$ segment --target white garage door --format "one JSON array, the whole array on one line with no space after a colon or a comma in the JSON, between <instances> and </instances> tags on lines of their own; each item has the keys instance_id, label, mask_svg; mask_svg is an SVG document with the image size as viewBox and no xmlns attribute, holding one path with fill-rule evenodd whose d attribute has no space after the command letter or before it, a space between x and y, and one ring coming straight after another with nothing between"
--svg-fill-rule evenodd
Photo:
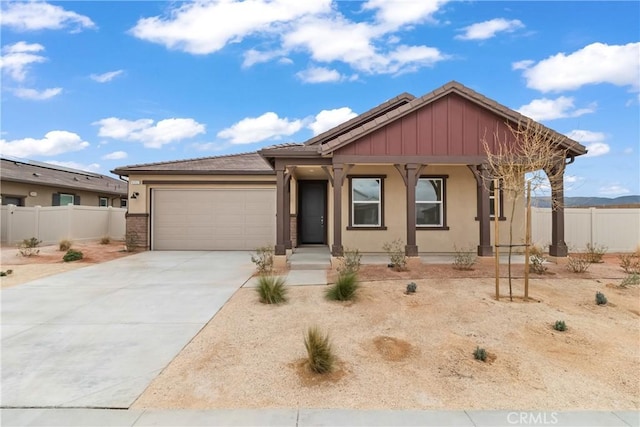
<instances>
[{"instance_id":1,"label":"white garage door","mask_svg":"<svg viewBox=\"0 0 640 427\"><path fill-rule=\"evenodd\" d=\"M262 246L271 246L275 244L276 208L276 189L153 189L152 194L152 232L151 241L153 250L253 250Z\"/></svg>"}]
</instances>

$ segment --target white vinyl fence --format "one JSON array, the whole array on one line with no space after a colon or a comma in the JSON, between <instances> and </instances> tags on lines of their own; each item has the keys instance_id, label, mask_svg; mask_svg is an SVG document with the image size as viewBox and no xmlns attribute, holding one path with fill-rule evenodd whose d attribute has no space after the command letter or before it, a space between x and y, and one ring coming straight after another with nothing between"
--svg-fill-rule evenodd
<instances>
[{"instance_id":1,"label":"white vinyl fence","mask_svg":"<svg viewBox=\"0 0 640 427\"><path fill-rule=\"evenodd\" d=\"M565 240L570 250L585 251L587 243L606 246L609 252L630 252L636 250L640 244L640 209L634 208L627 209L617 208L565 208ZM532 241L540 246L548 245L551 240L551 208L532 208Z\"/></svg>"},{"instance_id":2,"label":"white vinyl fence","mask_svg":"<svg viewBox=\"0 0 640 427\"><path fill-rule=\"evenodd\" d=\"M98 207L75 205L48 207L19 207L12 205L0 207L0 241L4 244L13 245L35 236L45 244L57 244L62 238L76 241L97 239L107 236L113 239L123 239L125 235L125 208Z\"/></svg>"}]
</instances>

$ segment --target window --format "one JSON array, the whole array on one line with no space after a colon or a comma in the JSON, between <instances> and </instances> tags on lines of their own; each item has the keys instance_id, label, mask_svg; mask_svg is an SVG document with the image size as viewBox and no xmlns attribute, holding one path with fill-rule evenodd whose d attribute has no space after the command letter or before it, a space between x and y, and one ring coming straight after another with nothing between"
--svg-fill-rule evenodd
<instances>
[{"instance_id":1,"label":"window","mask_svg":"<svg viewBox=\"0 0 640 427\"><path fill-rule=\"evenodd\" d=\"M127 206L127 201L129 201L125 198L121 198L120 201L120 207L122 208L126 208Z\"/></svg>"},{"instance_id":2,"label":"window","mask_svg":"<svg viewBox=\"0 0 640 427\"><path fill-rule=\"evenodd\" d=\"M2 196L2 200L1 201L2 205L7 205L24 206L24 199L23 197L15 196Z\"/></svg>"},{"instance_id":3,"label":"window","mask_svg":"<svg viewBox=\"0 0 640 427\"><path fill-rule=\"evenodd\" d=\"M75 198L75 196L71 194L65 194L61 193L60 195L59 193L59 205L61 206L65 206L69 204L74 204Z\"/></svg>"},{"instance_id":4,"label":"window","mask_svg":"<svg viewBox=\"0 0 640 427\"><path fill-rule=\"evenodd\" d=\"M350 177L350 200L351 198L350 224L352 227L379 228L383 228L383 176L376 177Z\"/></svg>"},{"instance_id":5,"label":"window","mask_svg":"<svg viewBox=\"0 0 640 427\"><path fill-rule=\"evenodd\" d=\"M490 213L490 217L493 219L495 216L495 204L494 206L496 196L495 189L494 181L492 179L490 186L490 197L489 195L490 202L489 207ZM498 199L499 219L503 218L503 191L501 183L497 195Z\"/></svg>"},{"instance_id":6,"label":"window","mask_svg":"<svg viewBox=\"0 0 640 427\"><path fill-rule=\"evenodd\" d=\"M64 193L54 193L52 196L52 206L65 206L69 204L78 205L80 204L80 196L72 194Z\"/></svg>"},{"instance_id":7,"label":"window","mask_svg":"<svg viewBox=\"0 0 640 427\"><path fill-rule=\"evenodd\" d=\"M424 177L419 179L416 186L416 225L419 227L442 228L446 228L445 191L445 180L446 176L440 176L438 177Z\"/></svg>"},{"instance_id":8,"label":"window","mask_svg":"<svg viewBox=\"0 0 640 427\"><path fill-rule=\"evenodd\" d=\"M99 206L102 207L108 207L108 198L104 197L100 197L99 200Z\"/></svg>"}]
</instances>

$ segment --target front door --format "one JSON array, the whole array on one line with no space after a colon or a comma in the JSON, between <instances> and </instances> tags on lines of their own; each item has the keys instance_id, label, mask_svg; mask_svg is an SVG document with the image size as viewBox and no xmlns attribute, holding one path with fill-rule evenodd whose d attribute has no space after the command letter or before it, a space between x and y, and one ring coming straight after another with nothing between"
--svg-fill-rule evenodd
<instances>
[{"instance_id":1,"label":"front door","mask_svg":"<svg viewBox=\"0 0 640 427\"><path fill-rule=\"evenodd\" d=\"M326 244L326 209L327 181L298 181L298 216L299 220L298 227L298 242L301 244Z\"/></svg>"}]
</instances>

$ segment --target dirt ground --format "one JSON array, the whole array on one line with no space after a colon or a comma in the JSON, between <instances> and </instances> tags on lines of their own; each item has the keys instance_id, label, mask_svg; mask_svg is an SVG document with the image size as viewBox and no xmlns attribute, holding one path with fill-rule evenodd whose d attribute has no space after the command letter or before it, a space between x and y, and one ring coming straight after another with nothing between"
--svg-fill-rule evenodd
<instances>
[{"instance_id":1,"label":"dirt ground","mask_svg":"<svg viewBox=\"0 0 640 427\"><path fill-rule=\"evenodd\" d=\"M108 244L101 244L98 240L72 243L72 248L83 252L84 258L78 261L70 262L64 262L62 258L65 252L59 250L58 245L50 245L39 247L39 254L28 257L21 256L17 247L2 246L0 262L2 271L12 270L11 274L0 278L0 284L2 288L6 288L51 275L126 256L132 253L124 251L124 243L120 241L113 241Z\"/></svg>"},{"instance_id":2,"label":"dirt ground","mask_svg":"<svg viewBox=\"0 0 640 427\"><path fill-rule=\"evenodd\" d=\"M509 303L507 280L501 279L501 301L495 301L494 265L485 261L469 272L456 271L449 265L423 265L398 274L384 266L364 266L361 272L362 285L355 303L328 302L323 296L327 286L305 286L289 288L289 302L278 306L260 304L253 288L241 288L145 391L132 407L137 408L260 408L457 409L590 409L595 410L640 409L640 385L636 377L640 369L640 287L617 287L624 275L615 256L609 255L605 263L592 265L586 274L569 273L563 265L549 265L549 275L532 275L529 302L522 301L523 287L521 278L513 281L515 300ZM304 332L313 325L328 333L339 361L334 372L326 376L312 375L305 366ZM474 360L472 353L479 346L486 349L489 358L485 363ZM603 307L595 304L596 291L604 292L610 302ZM557 333L552 326L556 320L565 320L568 330ZM417 283L417 292L408 296L404 291L409 280Z\"/></svg>"}]
</instances>

